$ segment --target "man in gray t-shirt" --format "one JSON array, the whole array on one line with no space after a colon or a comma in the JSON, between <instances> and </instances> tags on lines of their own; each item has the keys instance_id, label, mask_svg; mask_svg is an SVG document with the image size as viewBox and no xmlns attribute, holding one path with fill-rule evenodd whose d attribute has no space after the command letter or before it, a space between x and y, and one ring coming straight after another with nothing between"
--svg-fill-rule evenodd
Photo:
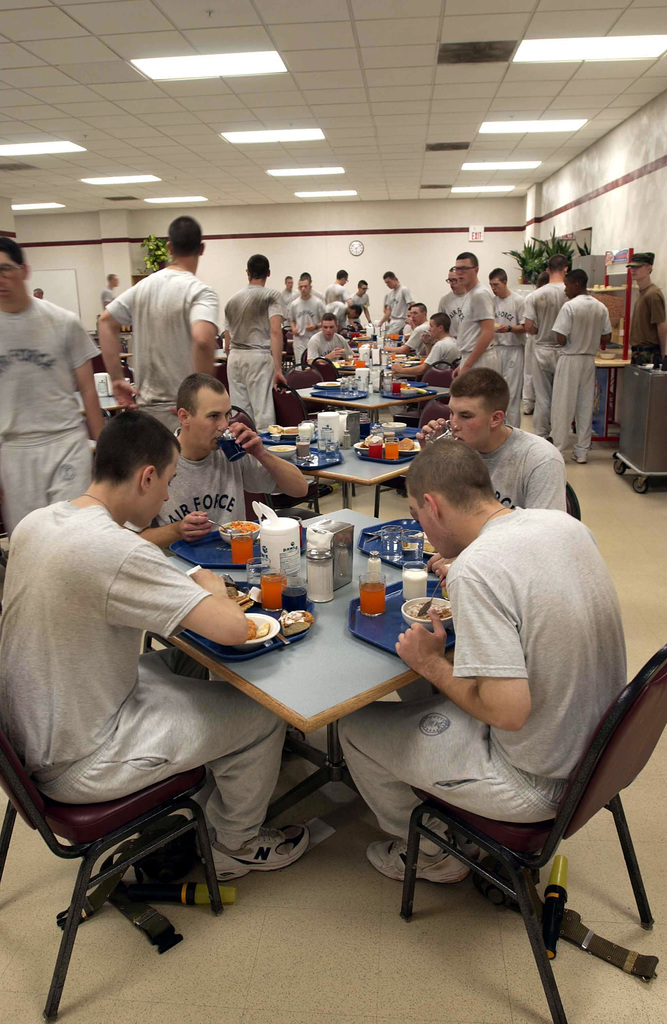
<instances>
[{"instance_id":1,"label":"man in gray t-shirt","mask_svg":"<svg viewBox=\"0 0 667 1024\"><path fill-rule=\"evenodd\" d=\"M413 297L409 289L401 284L394 272L387 272L382 276L388 290L384 299L384 313L378 325L388 324L387 331L388 335L401 333L407 320L408 309Z\"/></svg>"},{"instance_id":2,"label":"man in gray t-shirt","mask_svg":"<svg viewBox=\"0 0 667 1024\"><path fill-rule=\"evenodd\" d=\"M322 318L322 326L320 331L313 335L308 345L307 356L309 362L318 357L326 357L331 359L346 358L352 358L352 351L347 340L340 335L336 333L337 322L334 313L325 313Z\"/></svg>"},{"instance_id":3,"label":"man in gray t-shirt","mask_svg":"<svg viewBox=\"0 0 667 1024\"><path fill-rule=\"evenodd\" d=\"M451 267L449 272L447 282L451 290L440 298L438 306L438 312L443 312L447 314L450 319L450 326L449 333L455 340L458 335L458 331L462 317L462 311L461 306L466 293L465 287L459 280L455 267Z\"/></svg>"},{"instance_id":4,"label":"man in gray t-shirt","mask_svg":"<svg viewBox=\"0 0 667 1024\"><path fill-rule=\"evenodd\" d=\"M461 362L454 372L455 377L475 367L485 366L497 370L497 358L493 350L494 336L494 303L492 294L479 283L478 276L479 266L477 258L473 253L465 252L456 257L456 272L460 282L467 290L461 306L461 321L457 333L457 344L461 354Z\"/></svg>"},{"instance_id":5,"label":"man in gray t-shirt","mask_svg":"<svg viewBox=\"0 0 667 1024\"><path fill-rule=\"evenodd\" d=\"M306 352L310 339L319 330L322 318L326 310L324 301L312 291L312 286L309 274L302 274L298 283L299 297L291 303L289 314L293 337L293 349L295 366L299 366L303 356Z\"/></svg>"},{"instance_id":6,"label":"man in gray t-shirt","mask_svg":"<svg viewBox=\"0 0 667 1024\"><path fill-rule=\"evenodd\" d=\"M341 720L340 736L346 762L357 787L385 831L398 839L373 842L366 853L373 867L391 878L403 878L406 839L411 812L419 802L412 787L427 791L473 813L505 821L532 822L552 819L572 773L606 709L626 684L625 646L619 605L612 582L589 529L559 510L510 510L497 502L481 457L469 447L449 440L427 446L413 461L406 477L411 511L436 549L451 561L447 584L457 638L453 665L444 657L445 631L435 612L431 612L433 633L416 624L400 635L395 649L406 665L437 688L438 695L410 703L377 702ZM441 882L459 881L469 870L428 841L423 842L416 877Z\"/></svg>"},{"instance_id":7,"label":"man in gray t-shirt","mask_svg":"<svg viewBox=\"0 0 667 1024\"><path fill-rule=\"evenodd\" d=\"M112 377L114 394L120 405L126 408L141 407L173 430L179 425L173 409L179 382L191 372L213 373L217 344L218 298L215 292L195 276L199 258L204 250L200 226L192 217L177 217L170 225L168 247L172 260L170 266L151 275L123 293L111 302L98 321L99 340L107 371ZM134 384L126 383L120 359L120 325L132 326Z\"/></svg>"},{"instance_id":8,"label":"man in gray t-shirt","mask_svg":"<svg viewBox=\"0 0 667 1024\"><path fill-rule=\"evenodd\" d=\"M103 311L107 307L114 297L113 293L115 288L117 288L119 281L118 277L114 274L109 274L107 277L107 283L101 294L101 301Z\"/></svg>"}]
</instances>

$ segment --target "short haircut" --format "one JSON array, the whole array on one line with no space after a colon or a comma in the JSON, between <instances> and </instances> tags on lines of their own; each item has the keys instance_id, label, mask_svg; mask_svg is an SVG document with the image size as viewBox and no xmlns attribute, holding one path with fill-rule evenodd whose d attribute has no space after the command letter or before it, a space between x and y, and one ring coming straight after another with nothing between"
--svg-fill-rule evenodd
<instances>
[{"instance_id":1,"label":"short haircut","mask_svg":"<svg viewBox=\"0 0 667 1024\"><path fill-rule=\"evenodd\" d=\"M299 281L307 280L312 283L312 277L309 272L304 272L299 276Z\"/></svg>"},{"instance_id":2,"label":"short haircut","mask_svg":"<svg viewBox=\"0 0 667 1024\"><path fill-rule=\"evenodd\" d=\"M407 487L409 493L422 507L425 493L440 494L455 508L463 512L475 512L482 503L494 501L495 495L486 464L479 453L460 440L445 438L433 444L425 446L412 462L407 474Z\"/></svg>"},{"instance_id":3,"label":"short haircut","mask_svg":"<svg viewBox=\"0 0 667 1024\"><path fill-rule=\"evenodd\" d=\"M359 304L355 303L348 303L348 309L354 312L355 317L359 317L362 312L362 308Z\"/></svg>"},{"instance_id":4,"label":"short haircut","mask_svg":"<svg viewBox=\"0 0 667 1024\"><path fill-rule=\"evenodd\" d=\"M334 313L330 312L324 313L321 318L321 322L328 321L333 321L337 324L337 319Z\"/></svg>"},{"instance_id":5,"label":"short haircut","mask_svg":"<svg viewBox=\"0 0 667 1024\"><path fill-rule=\"evenodd\" d=\"M489 281L496 279L506 283L508 279L507 274L505 270L501 268L495 268L489 275Z\"/></svg>"},{"instance_id":6,"label":"short haircut","mask_svg":"<svg viewBox=\"0 0 667 1024\"><path fill-rule=\"evenodd\" d=\"M247 260L247 269L252 279L264 279L268 277L270 272L270 266L268 258L261 254L255 254Z\"/></svg>"},{"instance_id":7,"label":"short haircut","mask_svg":"<svg viewBox=\"0 0 667 1024\"><path fill-rule=\"evenodd\" d=\"M369 287L368 286L368 282L362 279L358 281L358 287L363 286Z\"/></svg>"},{"instance_id":8,"label":"short haircut","mask_svg":"<svg viewBox=\"0 0 667 1024\"><path fill-rule=\"evenodd\" d=\"M341 278L341 277L345 277L348 278L349 276L348 272L345 270L339 270L336 275L337 280Z\"/></svg>"},{"instance_id":9,"label":"short haircut","mask_svg":"<svg viewBox=\"0 0 667 1024\"><path fill-rule=\"evenodd\" d=\"M396 275L393 271L388 271L383 274L383 280L387 280L389 278L393 279L398 280L397 276Z\"/></svg>"},{"instance_id":10,"label":"short haircut","mask_svg":"<svg viewBox=\"0 0 667 1024\"><path fill-rule=\"evenodd\" d=\"M194 373L185 378L181 383L178 390L176 401L176 409L183 408L193 415L197 413L199 391L204 388L208 388L218 394L226 394L226 388L218 379L208 374Z\"/></svg>"},{"instance_id":11,"label":"short haircut","mask_svg":"<svg viewBox=\"0 0 667 1024\"><path fill-rule=\"evenodd\" d=\"M110 283L111 279L118 276L114 273L111 273L107 275L107 282Z\"/></svg>"},{"instance_id":12,"label":"short haircut","mask_svg":"<svg viewBox=\"0 0 667 1024\"><path fill-rule=\"evenodd\" d=\"M143 466L154 466L158 474L162 474L173 458L175 452L180 452L180 445L175 435L161 422L146 412L138 411L127 411L116 415L105 426L97 439L93 477L95 483L107 482L116 485L126 482Z\"/></svg>"},{"instance_id":13,"label":"short haircut","mask_svg":"<svg viewBox=\"0 0 667 1024\"><path fill-rule=\"evenodd\" d=\"M18 265L24 265L24 259L22 251L20 247L13 239L6 237L0 237L0 252L3 252L13 262Z\"/></svg>"},{"instance_id":14,"label":"short haircut","mask_svg":"<svg viewBox=\"0 0 667 1024\"><path fill-rule=\"evenodd\" d=\"M444 329L446 333L449 333L451 324L450 316L444 312L436 312L430 316L430 320L434 322L438 326Z\"/></svg>"},{"instance_id":15,"label":"short haircut","mask_svg":"<svg viewBox=\"0 0 667 1024\"><path fill-rule=\"evenodd\" d=\"M44 296L44 292L42 288L38 287L34 289L33 293L35 296L39 294L40 296Z\"/></svg>"},{"instance_id":16,"label":"short haircut","mask_svg":"<svg viewBox=\"0 0 667 1024\"><path fill-rule=\"evenodd\" d=\"M540 288L549 283L549 275L546 270L541 272L538 276L536 280L536 288Z\"/></svg>"},{"instance_id":17,"label":"short haircut","mask_svg":"<svg viewBox=\"0 0 667 1024\"><path fill-rule=\"evenodd\" d=\"M419 310L422 314L427 314L427 308L425 304L421 302L413 302L408 304L408 310L415 308Z\"/></svg>"},{"instance_id":18,"label":"short haircut","mask_svg":"<svg viewBox=\"0 0 667 1024\"><path fill-rule=\"evenodd\" d=\"M509 403L509 388L503 376L493 369L483 367L481 368L474 368L460 375L453 380L450 386L450 398L481 398L490 413L499 410L505 412Z\"/></svg>"},{"instance_id":19,"label":"short haircut","mask_svg":"<svg viewBox=\"0 0 667 1024\"><path fill-rule=\"evenodd\" d=\"M565 275L565 279L576 283L580 288L585 289L588 287L588 275L583 269L572 269Z\"/></svg>"},{"instance_id":20,"label":"short haircut","mask_svg":"<svg viewBox=\"0 0 667 1024\"><path fill-rule=\"evenodd\" d=\"M290 280L293 281L293 277L291 275L287 275L285 278L285 283Z\"/></svg>"},{"instance_id":21,"label":"short haircut","mask_svg":"<svg viewBox=\"0 0 667 1024\"><path fill-rule=\"evenodd\" d=\"M458 260L469 260L474 268L479 268L479 264L477 256L473 253L469 252L462 252L455 258ZM456 266L454 269L457 270Z\"/></svg>"},{"instance_id":22,"label":"short haircut","mask_svg":"<svg viewBox=\"0 0 667 1024\"><path fill-rule=\"evenodd\" d=\"M195 219L189 216L180 216L172 221L168 229L168 237L171 244L173 254L178 257L198 255L202 244L202 234L201 227Z\"/></svg>"},{"instance_id":23,"label":"short haircut","mask_svg":"<svg viewBox=\"0 0 667 1024\"><path fill-rule=\"evenodd\" d=\"M553 272L558 272L560 273L567 270L569 266L569 261L563 254L555 254L547 261L547 269Z\"/></svg>"}]
</instances>

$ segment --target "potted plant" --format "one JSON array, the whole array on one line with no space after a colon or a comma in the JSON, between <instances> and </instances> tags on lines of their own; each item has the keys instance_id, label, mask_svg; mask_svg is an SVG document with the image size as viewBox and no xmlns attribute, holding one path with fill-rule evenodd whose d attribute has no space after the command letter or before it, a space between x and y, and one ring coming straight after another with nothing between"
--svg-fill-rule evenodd
<instances>
[{"instance_id":1,"label":"potted plant","mask_svg":"<svg viewBox=\"0 0 667 1024\"><path fill-rule=\"evenodd\" d=\"M545 261L542 252L542 243L538 240L534 239L530 242L526 242L522 251L511 250L504 253L514 258L518 265L520 271L522 284L534 284L540 272L544 269Z\"/></svg>"},{"instance_id":2,"label":"potted plant","mask_svg":"<svg viewBox=\"0 0 667 1024\"><path fill-rule=\"evenodd\" d=\"M145 249L144 262L147 268L151 272L155 272L164 268L170 262L170 257L165 238L159 238L151 234L141 242L141 247Z\"/></svg>"}]
</instances>

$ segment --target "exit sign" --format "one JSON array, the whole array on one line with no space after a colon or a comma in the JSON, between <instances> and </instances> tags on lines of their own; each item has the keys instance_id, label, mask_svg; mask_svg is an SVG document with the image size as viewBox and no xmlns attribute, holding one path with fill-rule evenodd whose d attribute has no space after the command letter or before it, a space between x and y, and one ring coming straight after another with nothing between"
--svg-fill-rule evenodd
<instances>
[{"instance_id":1,"label":"exit sign","mask_svg":"<svg viewBox=\"0 0 667 1024\"><path fill-rule=\"evenodd\" d=\"M469 226L469 241L474 242L482 242L484 239L484 226Z\"/></svg>"}]
</instances>

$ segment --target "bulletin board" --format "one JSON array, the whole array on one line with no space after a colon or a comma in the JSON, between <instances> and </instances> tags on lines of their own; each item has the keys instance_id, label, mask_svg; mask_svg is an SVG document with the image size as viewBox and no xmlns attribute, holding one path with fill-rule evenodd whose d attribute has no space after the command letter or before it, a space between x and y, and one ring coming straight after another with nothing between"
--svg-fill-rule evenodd
<instances>
[{"instance_id":1,"label":"bulletin board","mask_svg":"<svg viewBox=\"0 0 667 1024\"><path fill-rule=\"evenodd\" d=\"M40 270L32 268L27 284L30 295L37 288L42 288L44 292L44 298L54 304L70 311L80 317L80 311L76 270L72 269L58 269Z\"/></svg>"}]
</instances>

